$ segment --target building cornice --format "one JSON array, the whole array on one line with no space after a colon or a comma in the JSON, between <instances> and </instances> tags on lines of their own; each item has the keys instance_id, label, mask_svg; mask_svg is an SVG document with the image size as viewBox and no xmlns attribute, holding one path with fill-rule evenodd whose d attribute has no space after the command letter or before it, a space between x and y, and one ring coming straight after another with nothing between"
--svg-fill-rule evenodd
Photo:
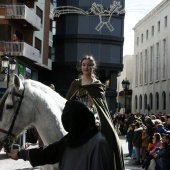
<instances>
[{"instance_id":1,"label":"building cornice","mask_svg":"<svg viewBox=\"0 0 170 170\"><path fill-rule=\"evenodd\" d=\"M142 19L133 27L134 32L135 31L142 25L148 21L158 13L161 11L159 10L161 10L166 7L167 7L167 6L170 2L170 0L164 0L161 2L152 10Z\"/></svg>"}]
</instances>

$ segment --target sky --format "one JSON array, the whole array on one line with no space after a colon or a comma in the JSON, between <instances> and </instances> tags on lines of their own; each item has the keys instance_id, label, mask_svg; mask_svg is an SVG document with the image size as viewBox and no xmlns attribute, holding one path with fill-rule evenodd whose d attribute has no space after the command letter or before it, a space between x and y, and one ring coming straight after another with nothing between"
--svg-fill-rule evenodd
<instances>
[{"instance_id":1,"label":"sky","mask_svg":"<svg viewBox=\"0 0 170 170\"><path fill-rule=\"evenodd\" d=\"M124 46L123 55L130 55L134 54L134 33L133 28L138 22L141 19L146 15L163 0L125 0L125 9L126 13L125 17L124 34L125 39L124 42Z\"/></svg>"}]
</instances>

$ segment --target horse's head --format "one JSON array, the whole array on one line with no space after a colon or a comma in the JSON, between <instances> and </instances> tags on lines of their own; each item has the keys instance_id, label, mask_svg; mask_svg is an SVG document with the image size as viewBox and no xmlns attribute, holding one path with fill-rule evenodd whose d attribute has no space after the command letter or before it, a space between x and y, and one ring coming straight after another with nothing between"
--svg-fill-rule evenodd
<instances>
[{"instance_id":1,"label":"horse's head","mask_svg":"<svg viewBox=\"0 0 170 170\"><path fill-rule=\"evenodd\" d=\"M6 91L0 102L0 151L4 145L5 146L9 147L12 143L16 136L20 134L23 130L25 126L25 124L28 124L28 122L24 122L22 113L20 113L20 109L24 107L23 106L25 102L23 101L25 88L24 85L24 80L16 75L14 77L14 84L9 87Z\"/></svg>"},{"instance_id":2,"label":"horse's head","mask_svg":"<svg viewBox=\"0 0 170 170\"><path fill-rule=\"evenodd\" d=\"M34 125L37 129L44 143L47 144L51 143L57 140L57 139L61 139L62 136L66 134L61 122L61 117L62 111L65 105L66 100L56 92L49 87L37 81L26 79L22 77L15 75L14 78L14 83L8 88L0 101L0 150L4 145L4 143L10 144L16 136L17 136L26 128L30 125Z\"/></svg>"}]
</instances>

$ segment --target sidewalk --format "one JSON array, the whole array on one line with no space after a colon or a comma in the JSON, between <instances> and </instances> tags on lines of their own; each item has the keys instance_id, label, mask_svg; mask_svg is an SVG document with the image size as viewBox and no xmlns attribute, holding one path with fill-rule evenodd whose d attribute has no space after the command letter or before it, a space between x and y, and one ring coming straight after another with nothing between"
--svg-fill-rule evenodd
<instances>
[{"instance_id":1,"label":"sidewalk","mask_svg":"<svg viewBox=\"0 0 170 170\"><path fill-rule=\"evenodd\" d=\"M125 170L142 170L142 166L141 168L142 165L133 165L133 164L135 161L135 159L131 159L128 157L125 156L128 154L128 144L127 144L125 136L119 136L120 141L122 145L124 158L125 168Z\"/></svg>"}]
</instances>

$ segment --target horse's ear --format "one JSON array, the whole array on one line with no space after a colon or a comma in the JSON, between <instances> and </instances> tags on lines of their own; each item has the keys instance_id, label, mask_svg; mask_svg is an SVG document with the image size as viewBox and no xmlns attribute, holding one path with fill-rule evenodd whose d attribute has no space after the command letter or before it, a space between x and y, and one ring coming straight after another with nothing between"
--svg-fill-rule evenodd
<instances>
[{"instance_id":1,"label":"horse's ear","mask_svg":"<svg viewBox=\"0 0 170 170\"><path fill-rule=\"evenodd\" d=\"M19 75L18 77L15 73L14 78L14 84L16 89L18 90L22 90L24 88L23 83L24 78L22 77L21 79Z\"/></svg>"}]
</instances>

